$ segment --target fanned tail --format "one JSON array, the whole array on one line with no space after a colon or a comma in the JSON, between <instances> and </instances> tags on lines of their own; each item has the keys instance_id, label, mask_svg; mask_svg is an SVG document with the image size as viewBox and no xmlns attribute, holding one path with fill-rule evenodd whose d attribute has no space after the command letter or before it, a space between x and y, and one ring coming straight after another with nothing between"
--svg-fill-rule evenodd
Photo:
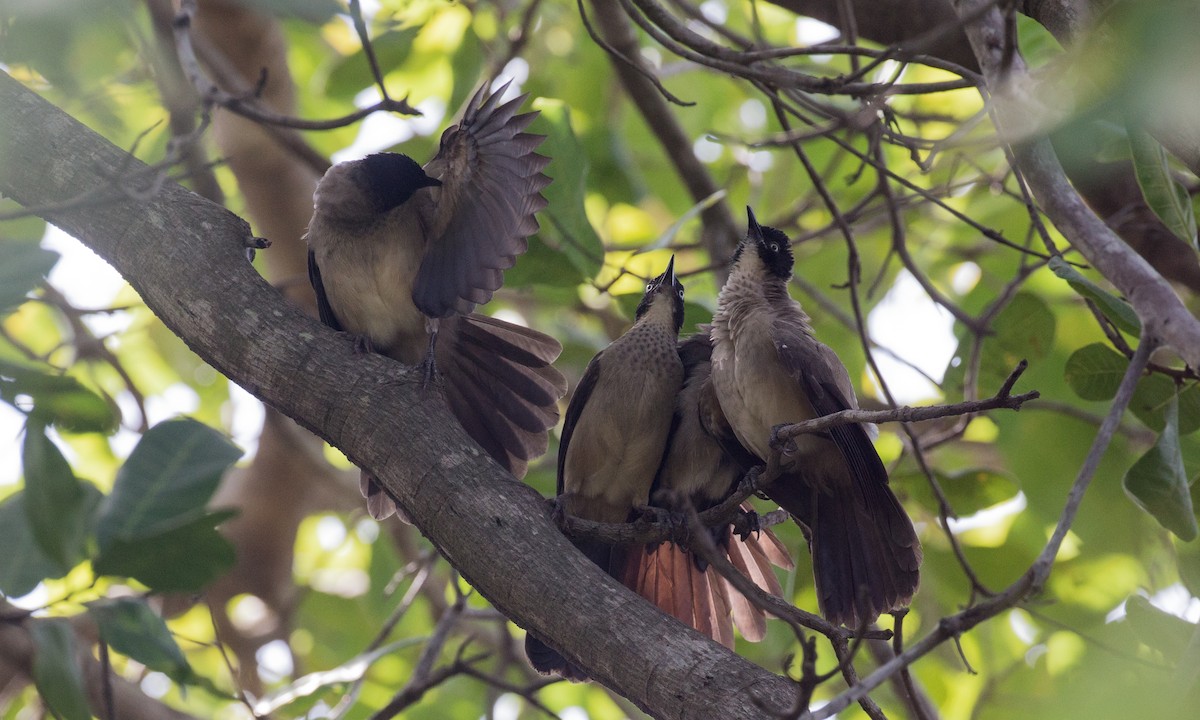
<instances>
[{"instance_id":1,"label":"fanned tail","mask_svg":"<svg viewBox=\"0 0 1200 720\"><path fill-rule=\"evenodd\" d=\"M444 321L436 348L436 365L444 380L444 393L450 409L471 437L498 462L517 478L524 477L529 461L545 453L548 446L548 432L559 420L558 400L566 393L566 378L551 365L561 351L561 344L543 333L479 314L472 314Z\"/></svg>"}]
</instances>

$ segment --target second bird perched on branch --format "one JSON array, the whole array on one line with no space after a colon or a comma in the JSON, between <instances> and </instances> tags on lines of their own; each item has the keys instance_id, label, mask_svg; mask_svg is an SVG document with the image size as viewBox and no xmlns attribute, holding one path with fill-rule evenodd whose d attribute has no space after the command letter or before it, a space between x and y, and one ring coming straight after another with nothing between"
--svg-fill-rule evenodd
<instances>
[{"instance_id":1,"label":"second bird perched on branch","mask_svg":"<svg viewBox=\"0 0 1200 720\"><path fill-rule=\"evenodd\" d=\"M872 622L879 614L907 605L918 587L921 550L913 525L888 485L888 475L863 424L853 423L833 426L825 433L800 435L781 455L781 475L762 490L807 529L820 610L829 621L855 627ZM715 395L737 441L765 463L772 455L771 439L775 427L858 407L847 371L834 351L814 338L808 316L787 292L794 262L789 238L779 230L759 225L748 207L748 230L735 255L733 267L720 294L712 328L712 376Z\"/></svg>"}]
</instances>

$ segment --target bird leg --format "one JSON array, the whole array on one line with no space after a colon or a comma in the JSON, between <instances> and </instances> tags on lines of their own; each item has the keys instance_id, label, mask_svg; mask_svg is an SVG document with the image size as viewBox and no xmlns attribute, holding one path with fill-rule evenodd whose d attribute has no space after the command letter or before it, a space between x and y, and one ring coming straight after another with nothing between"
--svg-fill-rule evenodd
<instances>
[{"instance_id":1,"label":"bird leg","mask_svg":"<svg viewBox=\"0 0 1200 720\"><path fill-rule=\"evenodd\" d=\"M357 354L366 354L375 352L375 348L369 336L350 333L353 343L353 351Z\"/></svg>"},{"instance_id":2,"label":"bird leg","mask_svg":"<svg viewBox=\"0 0 1200 720\"><path fill-rule=\"evenodd\" d=\"M439 327L439 319L426 317L426 329L429 334L429 341L427 351L424 359L422 363L423 377L423 388L428 388L436 378L437 374L435 362L435 350Z\"/></svg>"}]
</instances>

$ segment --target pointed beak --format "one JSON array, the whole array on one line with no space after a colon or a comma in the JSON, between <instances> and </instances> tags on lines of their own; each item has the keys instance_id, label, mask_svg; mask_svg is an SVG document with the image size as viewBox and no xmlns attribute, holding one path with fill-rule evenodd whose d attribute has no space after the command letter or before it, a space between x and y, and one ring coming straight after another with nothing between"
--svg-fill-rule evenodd
<instances>
[{"instance_id":1,"label":"pointed beak","mask_svg":"<svg viewBox=\"0 0 1200 720\"><path fill-rule=\"evenodd\" d=\"M673 267L674 268L675 257L673 254L664 273L665 279L664 285L674 286L676 284L676 280Z\"/></svg>"},{"instance_id":2,"label":"pointed beak","mask_svg":"<svg viewBox=\"0 0 1200 720\"><path fill-rule=\"evenodd\" d=\"M753 210L750 206L747 206L748 226L747 236L756 240L761 240L763 237L762 229L757 220Z\"/></svg>"},{"instance_id":3,"label":"pointed beak","mask_svg":"<svg viewBox=\"0 0 1200 720\"><path fill-rule=\"evenodd\" d=\"M443 184L441 180L432 177L426 176L426 178L421 185L424 187L439 187Z\"/></svg>"}]
</instances>

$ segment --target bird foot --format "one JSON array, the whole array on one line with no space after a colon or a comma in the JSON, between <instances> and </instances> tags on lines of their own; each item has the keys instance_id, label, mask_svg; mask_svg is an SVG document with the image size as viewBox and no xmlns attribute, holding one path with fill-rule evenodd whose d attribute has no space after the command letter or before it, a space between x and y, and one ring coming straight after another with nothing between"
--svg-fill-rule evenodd
<instances>
[{"instance_id":1,"label":"bird foot","mask_svg":"<svg viewBox=\"0 0 1200 720\"><path fill-rule=\"evenodd\" d=\"M758 534L761 530L761 518L757 511L740 508L737 514L731 523L733 532L737 534L744 543L752 534Z\"/></svg>"},{"instance_id":2,"label":"bird foot","mask_svg":"<svg viewBox=\"0 0 1200 720\"><path fill-rule=\"evenodd\" d=\"M783 423L773 426L771 430L769 443L771 447L784 455L791 455L795 453L797 448L794 438L781 436L781 432L786 428L790 427L790 423Z\"/></svg>"},{"instance_id":3,"label":"bird foot","mask_svg":"<svg viewBox=\"0 0 1200 720\"><path fill-rule=\"evenodd\" d=\"M370 338L365 335L360 335L352 333L348 333L352 340L354 354L367 354L375 352L375 348Z\"/></svg>"},{"instance_id":4,"label":"bird foot","mask_svg":"<svg viewBox=\"0 0 1200 720\"><path fill-rule=\"evenodd\" d=\"M564 501L561 496L556 496L545 500L550 507L550 518L563 534L567 534L567 515Z\"/></svg>"}]
</instances>

